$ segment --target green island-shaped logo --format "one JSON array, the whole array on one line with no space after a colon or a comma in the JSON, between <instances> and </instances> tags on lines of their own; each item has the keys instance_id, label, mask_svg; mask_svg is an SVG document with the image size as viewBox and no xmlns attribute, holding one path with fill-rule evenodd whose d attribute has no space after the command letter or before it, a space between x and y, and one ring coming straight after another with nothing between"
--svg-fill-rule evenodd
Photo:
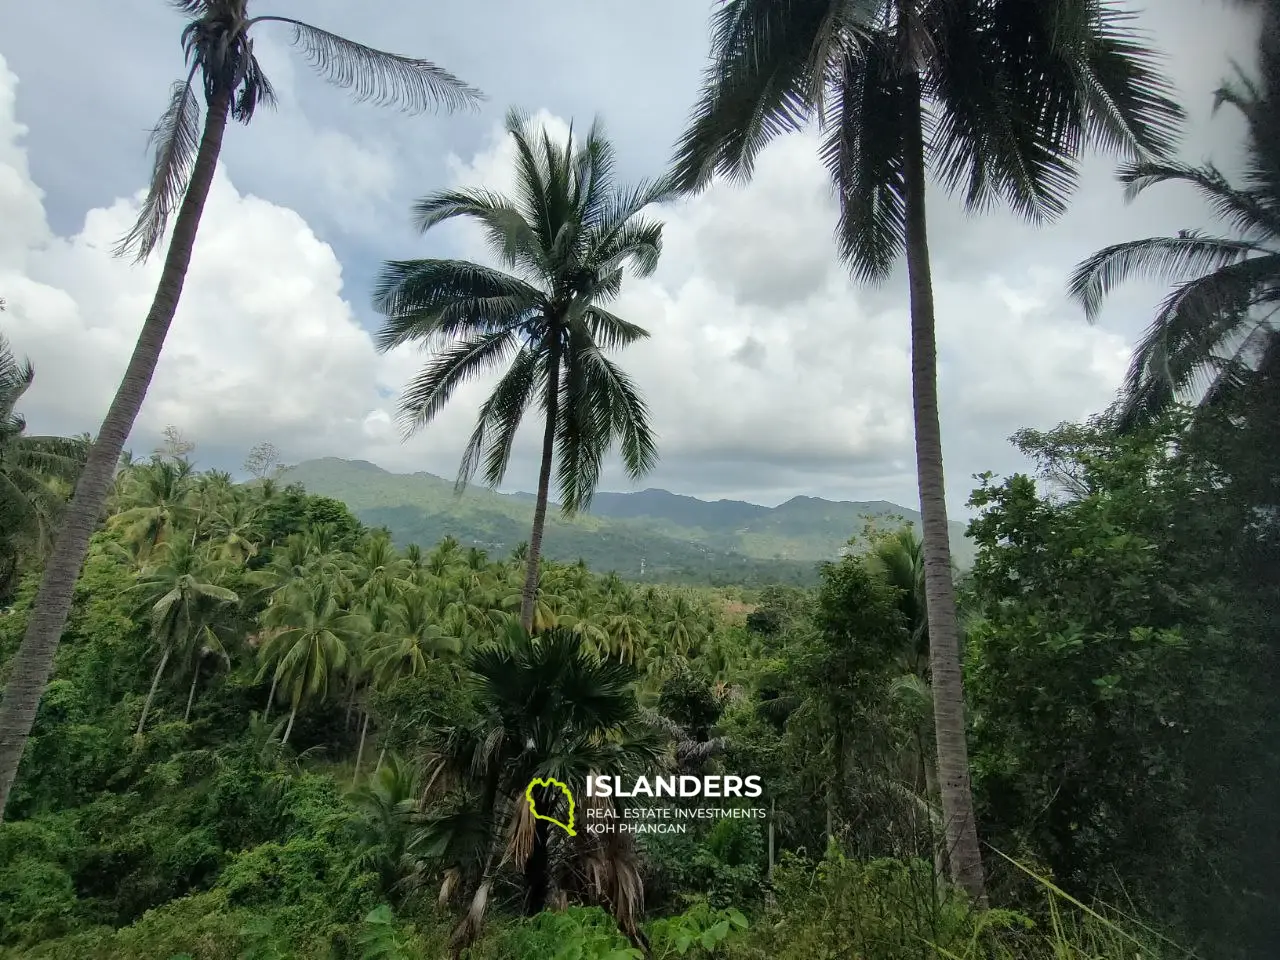
<instances>
[{"instance_id":1,"label":"green island-shaped logo","mask_svg":"<svg viewBox=\"0 0 1280 960\"><path fill-rule=\"evenodd\" d=\"M560 827L571 837L576 836L574 825L575 802L572 793L566 785L552 778L534 778L526 788L525 794L531 813L535 819L547 821ZM534 787L553 787L559 789L564 795L568 802L568 821L564 823L552 817L541 814L537 811L533 793Z\"/></svg>"}]
</instances>

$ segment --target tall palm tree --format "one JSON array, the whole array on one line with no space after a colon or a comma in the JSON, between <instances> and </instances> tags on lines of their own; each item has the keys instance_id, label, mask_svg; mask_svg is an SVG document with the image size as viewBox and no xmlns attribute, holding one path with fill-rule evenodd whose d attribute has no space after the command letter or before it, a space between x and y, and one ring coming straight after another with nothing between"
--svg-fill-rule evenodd
<instances>
[{"instance_id":1,"label":"tall palm tree","mask_svg":"<svg viewBox=\"0 0 1280 960\"><path fill-rule=\"evenodd\" d=\"M1070 281L1071 293L1094 321L1107 295L1130 277L1141 276L1175 283L1137 346L1122 391L1118 412L1121 427L1130 427L1156 416L1181 396L1211 402L1230 394L1247 380L1249 371L1280 362L1280 340L1274 318L1280 306L1280 139L1269 134L1276 109L1263 90L1243 77L1217 91L1217 103L1230 103L1243 113L1249 126L1249 162L1237 187L1213 165L1194 166L1173 162L1141 162L1124 166L1119 175L1129 201L1156 184L1185 184L1199 192L1228 228L1228 235L1211 235L1195 230L1183 230L1173 237L1154 237L1111 245L1079 264Z\"/></svg>"},{"instance_id":2,"label":"tall palm tree","mask_svg":"<svg viewBox=\"0 0 1280 960\"><path fill-rule=\"evenodd\" d=\"M625 267L641 277L655 270L661 250L661 223L642 217L644 208L667 200L673 192L665 180L622 189L614 178L614 153L597 121L583 140L557 143L514 110L505 121L517 154L517 186L511 198L480 189L444 190L421 199L414 210L421 231L458 217L479 223L505 271L474 263L439 259L387 262L376 286L375 305L387 318L377 342L383 351L411 342L423 343L437 355L406 389L401 410L410 431L431 423L460 384L507 363L507 370L482 406L457 476L459 493L482 464L485 481L496 487L505 475L516 433L530 403L540 403L545 419L537 495L521 603L521 623L532 628L542 540L553 465L558 450L558 484L565 513L588 507L606 454L618 438L628 475L639 479L658 459L645 404L627 375L604 354L648 336L646 331L606 310L603 305L620 293Z\"/></svg>"},{"instance_id":3,"label":"tall palm tree","mask_svg":"<svg viewBox=\"0 0 1280 960\"><path fill-rule=\"evenodd\" d=\"M256 29L279 23L291 28L293 43L324 79L351 92L358 100L399 107L413 114L437 105L452 109L477 103L480 93L432 63L376 50L290 17L248 14L249 0L168 0L189 19L181 35L188 70L185 78L173 84L169 104L152 133L155 157L150 187L137 223L121 242L118 250L144 260L158 246L175 211L172 234L157 289L122 380L88 456L60 534L44 573L27 628L0 706L0 819L43 693L70 608L74 586L126 440L144 400L178 304L229 118L248 124L258 107L274 103L273 90L254 53L253 38ZM201 130L201 95L207 105Z\"/></svg>"},{"instance_id":4,"label":"tall palm tree","mask_svg":"<svg viewBox=\"0 0 1280 960\"><path fill-rule=\"evenodd\" d=\"M913 404L924 545L941 791L953 877L980 902L986 896L969 780L937 397L936 338L925 199L929 175L977 211L1002 200L1033 221L1049 220L1063 211L1077 178L1077 154L1089 144L1142 156L1171 150L1180 110L1169 98L1152 54L1129 32L1130 15L1104 0L726 0L714 15L711 65L692 120L677 149L676 176L681 187L699 189L718 173L746 179L761 148L775 135L803 129L815 116L824 138L821 151L841 201L837 238L841 255L860 280L883 280L905 253L910 296Z\"/></svg>"},{"instance_id":5,"label":"tall palm tree","mask_svg":"<svg viewBox=\"0 0 1280 960\"><path fill-rule=\"evenodd\" d=\"M17 405L34 380L34 369L28 361L16 361L6 338L0 335L0 555L0 596L9 597L23 554L43 555L49 547L55 527L66 504L66 493L55 484L74 485L89 446L79 439L57 437L27 436L25 419L15 411Z\"/></svg>"}]
</instances>

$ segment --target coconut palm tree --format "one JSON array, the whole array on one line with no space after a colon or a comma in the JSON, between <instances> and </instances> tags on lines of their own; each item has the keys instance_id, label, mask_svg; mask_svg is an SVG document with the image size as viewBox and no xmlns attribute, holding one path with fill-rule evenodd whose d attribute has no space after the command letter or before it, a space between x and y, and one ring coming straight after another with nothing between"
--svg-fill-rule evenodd
<instances>
[{"instance_id":1,"label":"coconut palm tree","mask_svg":"<svg viewBox=\"0 0 1280 960\"><path fill-rule=\"evenodd\" d=\"M335 596L332 584L323 580L304 581L285 589L283 598L264 612L263 621L273 632L260 649L260 680L270 671L273 676L273 691L278 683L289 697L290 713L281 743L287 743L299 709L308 702L325 698L331 687L342 678L351 658L351 652L361 638L370 632L367 618L344 609Z\"/></svg>"},{"instance_id":2,"label":"coconut palm tree","mask_svg":"<svg viewBox=\"0 0 1280 960\"><path fill-rule=\"evenodd\" d=\"M482 407L458 472L459 493L482 464L484 480L495 487L505 475L516 433L529 404L540 403L545 419L537 495L520 607L521 623L532 628L543 532L555 455L562 509L570 514L589 505L606 453L617 439L628 475L639 479L658 459L645 403L625 373L604 355L649 334L604 308L620 292L625 268L642 277L656 268L661 249L661 224L641 215L645 208L673 195L665 180L623 190L613 177L614 153L597 121L583 139L557 143L514 110L507 117L506 128L516 147L517 185L511 198L480 189L446 190L423 198L415 206L416 223L422 231L458 217L479 223L504 270L469 262L436 259L387 262L376 286L375 305L387 318L376 342L383 351L411 342L425 343L437 355L405 391L400 411L410 431L431 423L460 384L506 364L506 371Z\"/></svg>"},{"instance_id":3,"label":"coconut palm tree","mask_svg":"<svg viewBox=\"0 0 1280 960\"><path fill-rule=\"evenodd\" d=\"M376 50L302 21L278 15L248 15L249 0L168 0L189 19L181 35L187 66L187 76L173 85L168 106L150 136L156 151L151 182L137 222L121 242L118 250L145 260L158 246L174 213L173 229L157 289L122 380L89 453L56 544L47 563L28 625L0 706L0 819L43 692L70 608L74 587L126 440L145 397L178 304L229 118L248 124L260 106L274 103L273 89L253 51L256 31L279 24L291 30L293 44L324 79L348 91L358 100L420 112L437 105L449 109L477 104L480 93L432 63ZM200 101L206 102L202 129Z\"/></svg>"},{"instance_id":4,"label":"coconut palm tree","mask_svg":"<svg viewBox=\"0 0 1280 960\"><path fill-rule=\"evenodd\" d=\"M981 902L984 883L970 788L938 409L935 323L925 199L929 174L948 191L961 193L971 211L1002 201L1035 222L1061 214L1077 178L1077 155L1090 144L1143 157L1170 151L1180 113L1156 69L1155 56L1131 34L1128 14L1104 0L724 0L713 17L711 66L688 129L677 147L676 179L683 188L700 189L718 173L747 179L759 150L778 134L801 130L815 117L824 139L820 150L841 202L837 238L841 254L859 280L884 280L905 253L910 299L913 402L924 546L941 791L954 878Z\"/></svg>"},{"instance_id":5,"label":"coconut palm tree","mask_svg":"<svg viewBox=\"0 0 1280 960\"><path fill-rule=\"evenodd\" d=\"M22 555L29 552L42 555L48 550L56 524L66 504L66 493L74 483L84 462L88 446L79 439L25 435L26 421L15 409L34 379L34 369L28 361L16 361L6 338L0 335L0 554L0 596L10 596Z\"/></svg>"},{"instance_id":6,"label":"coconut palm tree","mask_svg":"<svg viewBox=\"0 0 1280 960\"><path fill-rule=\"evenodd\" d=\"M165 540L173 529L191 521L194 529L199 509L191 503L196 479L193 466L188 460L153 456L149 462L128 467L120 481L117 501L118 511L107 520L108 529L120 530L123 539L143 562Z\"/></svg>"},{"instance_id":7,"label":"coconut palm tree","mask_svg":"<svg viewBox=\"0 0 1280 960\"><path fill-rule=\"evenodd\" d=\"M223 648L211 627L222 606L240 602L237 594L215 582L220 571L217 565L211 563L200 549L191 546L184 537L165 542L159 553L159 561L141 574L135 588L142 596L139 610L149 612L151 636L160 656L139 720L136 735L141 736L155 695L169 661L175 654L189 662L197 662L205 648L218 652ZM188 698L188 718L195 683Z\"/></svg>"},{"instance_id":8,"label":"coconut palm tree","mask_svg":"<svg viewBox=\"0 0 1280 960\"><path fill-rule=\"evenodd\" d=\"M1135 275L1175 283L1135 350L1118 405L1118 424L1123 428L1149 421L1181 397L1212 403L1240 389L1254 369L1273 367L1280 359L1280 341L1274 319L1280 304L1280 140L1267 134L1276 109L1261 88L1242 77L1218 90L1217 104L1230 103L1244 114L1249 126L1249 161L1238 185L1234 185L1214 165L1194 166L1173 162L1141 162L1124 166L1119 175L1128 201L1154 186L1172 183L1187 185L1201 194L1228 229L1224 236L1186 229L1171 237L1154 237L1111 245L1079 264L1071 279L1070 290L1091 321L1097 318L1107 294Z\"/></svg>"}]
</instances>

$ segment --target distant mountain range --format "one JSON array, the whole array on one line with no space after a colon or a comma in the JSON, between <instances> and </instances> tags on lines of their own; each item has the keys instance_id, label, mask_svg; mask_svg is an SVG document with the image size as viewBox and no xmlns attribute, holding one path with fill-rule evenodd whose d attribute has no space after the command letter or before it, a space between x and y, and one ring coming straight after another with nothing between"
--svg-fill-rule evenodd
<instances>
[{"instance_id":1,"label":"distant mountain range","mask_svg":"<svg viewBox=\"0 0 1280 960\"><path fill-rule=\"evenodd\" d=\"M555 510L549 512L543 550L549 558L567 561L582 558L596 571L614 570L627 579L711 584L810 583L816 578L816 563L846 553L849 539L860 534L870 518L891 527L894 516L919 527L919 512L885 501L839 502L800 496L772 508L741 501L723 500L711 502L658 489L629 493L596 493L589 513L567 520ZM527 493L502 494L482 487L469 487L461 497L455 495L453 482L428 473L395 474L366 461L326 458L304 462L287 470L281 480L303 484L309 492L340 499L367 525L388 527L397 543L431 546L448 535L499 556L528 539L535 497ZM961 523L952 523L952 551L960 567L970 566L974 552Z\"/></svg>"}]
</instances>

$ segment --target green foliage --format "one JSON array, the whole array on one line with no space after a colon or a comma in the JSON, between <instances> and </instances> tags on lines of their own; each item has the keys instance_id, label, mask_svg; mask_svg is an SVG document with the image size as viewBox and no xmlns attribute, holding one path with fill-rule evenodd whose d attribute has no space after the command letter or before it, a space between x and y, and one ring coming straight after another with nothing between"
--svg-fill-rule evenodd
<instances>
[{"instance_id":1,"label":"green foliage","mask_svg":"<svg viewBox=\"0 0 1280 960\"><path fill-rule=\"evenodd\" d=\"M974 707L974 770L989 836L998 847L1044 864L1063 887L1081 894L1123 897L1203 938L1274 936L1274 921L1247 891L1274 886L1277 851L1269 824L1280 793L1280 753L1272 703L1277 675L1276 590L1252 586L1250 545L1223 552L1222 545L1246 530L1241 502L1224 497L1223 465L1205 459L1193 444L1181 443L1187 421L1179 417L1138 434L1118 438L1102 429L1070 427L1020 440L1071 494L1057 501L1041 494L1027 476L984 485L974 496L985 512L972 526L981 549L970 588L977 621L970 637L968 673Z\"/></svg>"},{"instance_id":2,"label":"green foliage","mask_svg":"<svg viewBox=\"0 0 1280 960\"><path fill-rule=\"evenodd\" d=\"M307 497L156 461L127 468L78 587L71 620L0 839L0 951L35 957L443 957L461 934L475 958L555 955L628 957L646 939L655 956L787 959L846 955L1023 958L1112 955L1109 929L1063 897L1122 890L1163 925L1213 910L1251 932L1221 936L1225 959L1243 942L1266 943L1258 913L1244 907L1245 861L1266 890L1268 793L1243 791L1273 775L1266 710L1273 590L1257 570L1240 492L1264 487L1230 481L1245 448L1199 424L1182 442L1124 440L1078 428L1023 441L1084 493L1052 501L1023 478L987 485L976 531L984 553L967 587L975 771L987 837L1047 871L1062 895L1014 869L995 870L995 895L1023 909L978 919L936 879L936 803L929 787L929 734L914 699L930 695L909 579L882 558L853 555L823 567L818 590L760 590L751 629L743 595L632 585L577 564L544 563L534 637L513 630L522 566L446 540L430 551L396 551L381 534L360 533L351 550L324 501L279 542L268 539L281 517L307 515ZM535 773L578 782L589 772L658 770L760 775L770 819L693 820L687 833L565 837L521 816L516 798ZM133 735L156 670L156 631L138 611L141 590L187 553L238 598L218 605L219 668L182 654L159 678L143 737ZM268 698L287 632L329 631L322 679L308 660L292 729L293 681L285 670ZM0 626L0 652L12 655L32 596L26 584ZM1225 565L1203 544L1236 529L1240 561ZM1192 879L1207 868L1232 885L1217 894ZM1208 830L1219 840L1216 852L1196 843ZM743 931L732 910L757 918Z\"/></svg>"},{"instance_id":3,"label":"green foliage","mask_svg":"<svg viewBox=\"0 0 1280 960\"><path fill-rule=\"evenodd\" d=\"M477 960L519 960L532 957L546 958L550 960L641 960L643 953L629 944L627 940L618 930L616 923L600 908L573 907L562 912L544 913L510 927L487 949L482 948L477 955Z\"/></svg>"}]
</instances>

